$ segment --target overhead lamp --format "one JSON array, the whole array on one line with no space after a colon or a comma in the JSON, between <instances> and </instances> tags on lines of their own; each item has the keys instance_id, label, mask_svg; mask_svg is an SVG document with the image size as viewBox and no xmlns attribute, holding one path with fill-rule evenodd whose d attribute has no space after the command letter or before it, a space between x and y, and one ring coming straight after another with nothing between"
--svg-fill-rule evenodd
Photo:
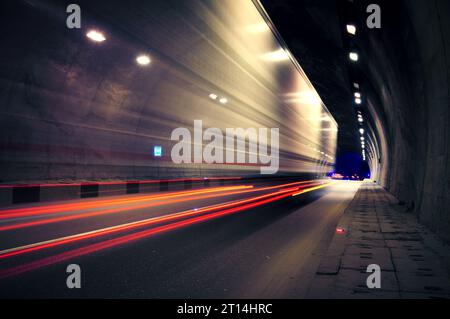
<instances>
[{"instance_id":1,"label":"overhead lamp","mask_svg":"<svg viewBox=\"0 0 450 319\"><path fill-rule=\"evenodd\" d=\"M362 101L361 98L355 98L355 103L359 105L363 102Z\"/></svg>"},{"instance_id":2,"label":"overhead lamp","mask_svg":"<svg viewBox=\"0 0 450 319\"><path fill-rule=\"evenodd\" d=\"M149 56L147 55L140 55L136 58L136 62L140 65L145 66L151 63L151 60Z\"/></svg>"},{"instance_id":3,"label":"overhead lamp","mask_svg":"<svg viewBox=\"0 0 450 319\"><path fill-rule=\"evenodd\" d=\"M354 93L355 98L361 98L361 93L357 92Z\"/></svg>"},{"instance_id":4,"label":"overhead lamp","mask_svg":"<svg viewBox=\"0 0 450 319\"><path fill-rule=\"evenodd\" d=\"M355 61L353 62L357 62L359 59L359 55L355 52L350 52L349 55L350 60Z\"/></svg>"},{"instance_id":5,"label":"overhead lamp","mask_svg":"<svg viewBox=\"0 0 450 319\"><path fill-rule=\"evenodd\" d=\"M98 42L102 42L106 40L106 39L103 33L99 31L95 30L90 30L86 35L87 37L93 41Z\"/></svg>"},{"instance_id":6,"label":"overhead lamp","mask_svg":"<svg viewBox=\"0 0 450 319\"><path fill-rule=\"evenodd\" d=\"M220 98L219 102L222 104L225 104L229 101L227 99L223 97L224 98Z\"/></svg>"},{"instance_id":7,"label":"overhead lamp","mask_svg":"<svg viewBox=\"0 0 450 319\"><path fill-rule=\"evenodd\" d=\"M213 99L211 100L216 100L218 97L216 94L212 93L210 95L209 93L209 98Z\"/></svg>"},{"instance_id":8,"label":"overhead lamp","mask_svg":"<svg viewBox=\"0 0 450 319\"><path fill-rule=\"evenodd\" d=\"M361 135L364 134L364 129L362 128L360 128L359 131Z\"/></svg>"},{"instance_id":9,"label":"overhead lamp","mask_svg":"<svg viewBox=\"0 0 450 319\"><path fill-rule=\"evenodd\" d=\"M346 27L347 32L352 35L355 35L356 33L356 26L352 24L347 24Z\"/></svg>"}]
</instances>

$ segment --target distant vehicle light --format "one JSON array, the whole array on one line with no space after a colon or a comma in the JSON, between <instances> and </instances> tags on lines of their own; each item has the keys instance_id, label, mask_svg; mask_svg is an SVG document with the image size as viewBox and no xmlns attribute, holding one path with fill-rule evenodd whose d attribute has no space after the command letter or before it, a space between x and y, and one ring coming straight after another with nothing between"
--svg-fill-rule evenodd
<instances>
[{"instance_id":1,"label":"distant vehicle light","mask_svg":"<svg viewBox=\"0 0 450 319\"><path fill-rule=\"evenodd\" d=\"M151 60L149 56L145 55L141 55L136 58L136 62L140 65L144 65L143 66L147 65L151 63Z\"/></svg>"},{"instance_id":2,"label":"distant vehicle light","mask_svg":"<svg viewBox=\"0 0 450 319\"><path fill-rule=\"evenodd\" d=\"M105 36L100 32L96 30L90 30L86 35L88 38L96 42L102 42L106 40Z\"/></svg>"},{"instance_id":3,"label":"distant vehicle light","mask_svg":"<svg viewBox=\"0 0 450 319\"><path fill-rule=\"evenodd\" d=\"M345 229L342 227L337 227L336 229L336 233L339 234L344 234L345 233Z\"/></svg>"}]
</instances>

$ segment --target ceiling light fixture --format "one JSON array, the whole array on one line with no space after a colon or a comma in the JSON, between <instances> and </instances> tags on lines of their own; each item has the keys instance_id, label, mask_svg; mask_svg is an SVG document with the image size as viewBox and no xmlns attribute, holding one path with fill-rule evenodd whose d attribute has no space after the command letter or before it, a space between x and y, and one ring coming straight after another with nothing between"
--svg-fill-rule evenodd
<instances>
[{"instance_id":1,"label":"ceiling light fixture","mask_svg":"<svg viewBox=\"0 0 450 319\"><path fill-rule=\"evenodd\" d=\"M90 30L86 35L87 37L93 41L98 42L102 42L106 40L106 39L102 32L100 32L96 30Z\"/></svg>"},{"instance_id":2,"label":"ceiling light fixture","mask_svg":"<svg viewBox=\"0 0 450 319\"><path fill-rule=\"evenodd\" d=\"M147 55L140 55L136 58L136 62L140 65L144 65L143 66L147 65L151 63L151 60L149 56Z\"/></svg>"}]
</instances>

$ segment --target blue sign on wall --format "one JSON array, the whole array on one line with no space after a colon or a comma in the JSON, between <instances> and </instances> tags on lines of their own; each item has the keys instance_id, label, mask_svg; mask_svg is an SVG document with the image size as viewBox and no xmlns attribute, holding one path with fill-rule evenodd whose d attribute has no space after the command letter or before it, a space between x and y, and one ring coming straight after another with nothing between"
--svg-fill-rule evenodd
<instances>
[{"instance_id":1,"label":"blue sign on wall","mask_svg":"<svg viewBox=\"0 0 450 319\"><path fill-rule=\"evenodd\" d=\"M154 146L154 148L153 152L155 157L161 157L162 155L162 147L160 146Z\"/></svg>"}]
</instances>

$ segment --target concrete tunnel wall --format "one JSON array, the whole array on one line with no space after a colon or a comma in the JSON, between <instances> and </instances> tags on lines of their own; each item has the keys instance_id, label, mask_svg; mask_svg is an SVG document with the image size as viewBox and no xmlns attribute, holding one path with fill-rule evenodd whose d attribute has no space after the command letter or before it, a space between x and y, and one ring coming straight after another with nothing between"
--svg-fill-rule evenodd
<instances>
[{"instance_id":1,"label":"concrete tunnel wall","mask_svg":"<svg viewBox=\"0 0 450 319\"><path fill-rule=\"evenodd\" d=\"M382 30L365 30L359 43L362 56L362 62L367 99L366 110L370 115L379 153L375 152L370 161L372 170L380 163L380 173L372 172L376 180L406 205L407 210L416 213L419 219L444 239L450 242L450 136L450 2L446 0L423 1L419 0L404 1L383 1L379 3L382 9Z\"/></svg>"},{"instance_id":2,"label":"concrete tunnel wall","mask_svg":"<svg viewBox=\"0 0 450 319\"><path fill-rule=\"evenodd\" d=\"M221 1L217 2L199 1L136 1L132 7L122 1L79 1L83 14L83 26L95 25L106 32L107 40L101 44L91 42L85 37L86 29L70 30L65 27L65 2L49 1L18 1L2 12L15 16L6 27L0 64L1 115L0 122L0 147L1 183L54 180L170 178L188 176L260 175L260 165L193 164L174 165L170 159L170 150L174 143L170 139L171 132L177 127L188 128L192 133L194 119L202 119L205 128L280 128L280 172L320 175L329 171L336 146L336 125L302 72L298 71L290 61L272 62L260 58L261 54L277 50L280 45L271 31L256 33L248 30L249 26L260 25L265 22L252 2ZM133 61L139 52L149 52L153 60L149 68L141 68ZM163 145L163 158L153 158L153 145ZM228 99L226 107L208 97L212 93ZM299 90L304 96L282 96Z\"/></svg>"}]
</instances>

